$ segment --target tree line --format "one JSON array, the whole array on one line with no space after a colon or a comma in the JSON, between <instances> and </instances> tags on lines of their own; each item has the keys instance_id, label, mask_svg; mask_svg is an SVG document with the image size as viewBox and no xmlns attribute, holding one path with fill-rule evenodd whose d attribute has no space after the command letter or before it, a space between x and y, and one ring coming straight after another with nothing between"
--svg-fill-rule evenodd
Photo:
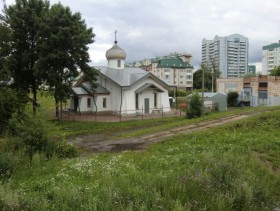
<instances>
[{"instance_id":1,"label":"tree line","mask_svg":"<svg viewBox=\"0 0 280 211\"><path fill-rule=\"evenodd\" d=\"M4 3L0 19L0 97L0 132L14 110L19 110L28 102L32 102L33 113L36 113L36 109L38 105L37 98L37 92L40 86L44 83L53 91L56 104L56 115L62 112L62 102L69 94L72 81L81 73L90 80L94 81L96 72L93 67L89 66L90 59L88 52L88 45L94 42L95 33L88 27L78 12L73 13L70 8L59 3L51 5L48 0L17 0L14 4L8 6ZM31 98L27 93L32 93Z\"/></svg>"}]
</instances>

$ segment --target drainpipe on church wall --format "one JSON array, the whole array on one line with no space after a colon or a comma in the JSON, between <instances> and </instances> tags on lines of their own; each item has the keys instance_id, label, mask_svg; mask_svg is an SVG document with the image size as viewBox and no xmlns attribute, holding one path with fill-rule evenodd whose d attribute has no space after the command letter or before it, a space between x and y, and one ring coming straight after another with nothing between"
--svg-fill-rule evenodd
<instances>
[{"instance_id":1,"label":"drainpipe on church wall","mask_svg":"<svg viewBox=\"0 0 280 211\"><path fill-rule=\"evenodd\" d=\"M122 110L122 105L123 93L123 89L122 88L124 87L121 86L121 96L120 109L119 114L120 112L120 123L122 120L122 112L121 114Z\"/></svg>"}]
</instances>

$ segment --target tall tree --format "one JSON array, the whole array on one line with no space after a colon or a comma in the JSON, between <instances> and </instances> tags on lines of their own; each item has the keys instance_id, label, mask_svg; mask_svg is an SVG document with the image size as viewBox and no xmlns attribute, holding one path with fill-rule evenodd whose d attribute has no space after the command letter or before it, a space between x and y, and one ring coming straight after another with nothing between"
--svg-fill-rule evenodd
<instances>
[{"instance_id":1,"label":"tall tree","mask_svg":"<svg viewBox=\"0 0 280 211\"><path fill-rule=\"evenodd\" d=\"M193 74L193 88L196 89L201 89L202 87L202 78L203 70L202 68L198 70ZM211 90L211 72L207 70L204 70L204 84L205 90L211 91L209 90Z\"/></svg>"},{"instance_id":2,"label":"tall tree","mask_svg":"<svg viewBox=\"0 0 280 211\"><path fill-rule=\"evenodd\" d=\"M15 87L19 90L23 90L27 92L30 87L33 94L33 112L36 113L37 99L37 91L38 87L41 83L41 79L36 75L35 66L39 59L37 51L37 35L40 30L40 26L41 20L42 15L48 11L49 7L49 2L44 0L16 0L15 4L8 7L5 12L6 16L6 21L9 26L11 30L12 34L11 52L9 58L9 68L11 72L13 78Z\"/></svg>"},{"instance_id":3,"label":"tall tree","mask_svg":"<svg viewBox=\"0 0 280 211\"><path fill-rule=\"evenodd\" d=\"M11 32L9 27L5 23L1 18L0 21L0 86L8 85L7 84L11 78L10 73L7 67L8 57L10 53L10 52Z\"/></svg>"},{"instance_id":4,"label":"tall tree","mask_svg":"<svg viewBox=\"0 0 280 211\"><path fill-rule=\"evenodd\" d=\"M273 76L280 76L280 65L275 67L270 71L270 75Z\"/></svg>"},{"instance_id":5,"label":"tall tree","mask_svg":"<svg viewBox=\"0 0 280 211\"><path fill-rule=\"evenodd\" d=\"M54 97L56 102L57 114L58 117L58 102L60 102L60 114L62 111L62 102L69 92L71 81L78 76L80 71L84 72L89 77L94 78L94 70L88 65L89 59L88 48L88 44L93 43L94 35L91 28L87 28L86 24L82 19L80 13L72 13L69 7L66 7L60 4L52 5L48 13L44 14L41 24L41 30L38 34L38 45L39 59L36 67L38 72L54 90Z\"/></svg>"}]
</instances>

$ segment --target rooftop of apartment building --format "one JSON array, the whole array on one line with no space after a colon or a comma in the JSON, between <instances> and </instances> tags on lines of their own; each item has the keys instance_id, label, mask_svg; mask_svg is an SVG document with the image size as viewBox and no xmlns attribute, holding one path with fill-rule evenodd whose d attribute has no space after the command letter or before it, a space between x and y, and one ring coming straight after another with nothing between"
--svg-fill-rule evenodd
<instances>
[{"instance_id":1,"label":"rooftop of apartment building","mask_svg":"<svg viewBox=\"0 0 280 211\"><path fill-rule=\"evenodd\" d=\"M132 66L138 63L140 65L145 65L145 63L159 63L159 60L172 57L176 58L180 58L184 57L189 59L189 61L192 56L191 54L187 53L181 53L173 52L168 55L162 56L157 56L154 58L149 59L145 59L133 62L134 63L125 64L128 66ZM191 67L192 67L189 63L189 62L186 61Z\"/></svg>"},{"instance_id":2,"label":"rooftop of apartment building","mask_svg":"<svg viewBox=\"0 0 280 211\"><path fill-rule=\"evenodd\" d=\"M184 62L181 58L174 56L167 56L165 57L164 57L158 60L158 67L161 68L176 68L180 69L181 67L181 69L186 68L192 68L194 67L187 62Z\"/></svg>"},{"instance_id":3,"label":"rooftop of apartment building","mask_svg":"<svg viewBox=\"0 0 280 211\"><path fill-rule=\"evenodd\" d=\"M266 50L270 50L271 49L272 50L276 48L280 48L280 39L278 43L273 43L269 45L263 46L263 48L261 49Z\"/></svg>"}]
</instances>

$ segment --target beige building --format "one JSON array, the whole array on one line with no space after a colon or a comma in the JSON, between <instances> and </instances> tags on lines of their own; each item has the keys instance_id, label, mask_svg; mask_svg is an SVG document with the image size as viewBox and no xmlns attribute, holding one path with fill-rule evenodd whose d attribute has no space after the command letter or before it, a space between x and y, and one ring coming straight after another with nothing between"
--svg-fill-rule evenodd
<instances>
[{"instance_id":1,"label":"beige building","mask_svg":"<svg viewBox=\"0 0 280 211\"><path fill-rule=\"evenodd\" d=\"M236 91L239 95L239 101L249 102L251 107L262 106L273 106L280 105L280 77L275 76L259 75L261 76L246 78L234 78L222 79L224 78L217 79L217 92L219 93L226 94L230 91Z\"/></svg>"},{"instance_id":2,"label":"beige building","mask_svg":"<svg viewBox=\"0 0 280 211\"><path fill-rule=\"evenodd\" d=\"M191 65L192 59L191 54L183 53L184 54L172 53L167 56L157 57L153 59L145 59L141 61L134 62L133 64L128 64L128 66L132 66L139 67L154 74L156 76L172 86L177 86L179 89L190 90L193 88L193 66Z\"/></svg>"}]
</instances>

